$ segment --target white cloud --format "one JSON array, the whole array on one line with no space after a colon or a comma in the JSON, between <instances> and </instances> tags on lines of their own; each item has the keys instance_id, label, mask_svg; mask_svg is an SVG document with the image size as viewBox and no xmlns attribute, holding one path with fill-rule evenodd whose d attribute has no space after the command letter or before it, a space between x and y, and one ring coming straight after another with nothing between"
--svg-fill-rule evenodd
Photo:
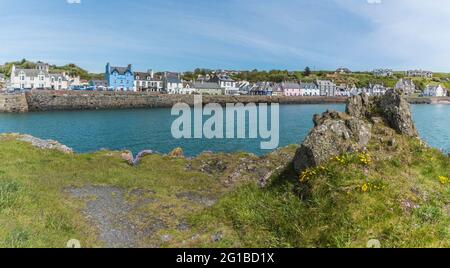
<instances>
[{"instance_id":1,"label":"white cloud","mask_svg":"<svg viewBox=\"0 0 450 268\"><path fill-rule=\"evenodd\" d=\"M81 0L67 0L65 1L69 4L81 4Z\"/></svg>"},{"instance_id":2,"label":"white cloud","mask_svg":"<svg viewBox=\"0 0 450 268\"><path fill-rule=\"evenodd\" d=\"M367 0L367 3L370 4L381 4L382 2L382 0Z\"/></svg>"},{"instance_id":3,"label":"white cloud","mask_svg":"<svg viewBox=\"0 0 450 268\"><path fill-rule=\"evenodd\" d=\"M336 0L341 6L358 16L363 18L370 26L367 32L359 41L359 46L379 56L380 65L384 62L391 62L393 68L424 68L436 71L449 71L450 53L450 35L447 34L450 27L450 3L446 0L435 0L431 1L415 0L406 0L384 1L382 5L370 6L354 0L346 1Z\"/></svg>"}]
</instances>

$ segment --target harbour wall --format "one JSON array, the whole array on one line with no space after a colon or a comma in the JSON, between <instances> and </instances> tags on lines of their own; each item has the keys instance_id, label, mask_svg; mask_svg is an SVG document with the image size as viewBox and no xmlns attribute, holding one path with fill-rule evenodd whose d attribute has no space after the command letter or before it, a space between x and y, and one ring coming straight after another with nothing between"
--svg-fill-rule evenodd
<instances>
[{"instance_id":1,"label":"harbour wall","mask_svg":"<svg viewBox=\"0 0 450 268\"><path fill-rule=\"evenodd\" d=\"M174 95L147 93L123 92L89 91L33 91L23 94L0 94L0 112L28 112L66 110L84 110L107 109L157 108L162 108L171 107L175 104L180 102L194 105L194 95ZM347 99L344 97L306 97L300 96L296 97L274 96L203 96L203 104L214 103L224 104L227 103L269 103L292 104L310 104L333 103L345 103ZM442 103L450 103L450 98L409 98L410 103L421 103L425 104Z\"/></svg>"}]
</instances>

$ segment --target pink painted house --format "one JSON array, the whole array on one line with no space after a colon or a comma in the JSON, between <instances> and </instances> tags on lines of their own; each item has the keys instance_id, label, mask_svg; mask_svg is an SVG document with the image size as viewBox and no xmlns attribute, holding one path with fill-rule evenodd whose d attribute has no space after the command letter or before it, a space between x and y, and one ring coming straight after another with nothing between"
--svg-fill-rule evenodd
<instances>
[{"instance_id":1,"label":"pink painted house","mask_svg":"<svg viewBox=\"0 0 450 268\"><path fill-rule=\"evenodd\" d=\"M301 96L303 95L300 84L296 82L283 82L282 84L281 82L281 87L283 90L285 96Z\"/></svg>"}]
</instances>

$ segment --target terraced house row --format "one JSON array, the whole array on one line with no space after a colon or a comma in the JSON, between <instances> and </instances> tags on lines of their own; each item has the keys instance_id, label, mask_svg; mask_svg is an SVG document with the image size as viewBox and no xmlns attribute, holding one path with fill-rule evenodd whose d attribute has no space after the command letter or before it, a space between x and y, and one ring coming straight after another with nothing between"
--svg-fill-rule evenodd
<instances>
[{"instance_id":1,"label":"terraced house row","mask_svg":"<svg viewBox=\"0 0 450 268\"><path fill-rule=\"evenodd\" d=\"M12 66L11 76L8 82L5 76L0 76L0 84L7 84L9 88L23 90L41 89L52 90L98 90L144 92L152 92L164 94L193 94L216 95L254 95L277 96L328 96L333 97L337 96L348 97L363 93L373 96L384 95L388 88L381 84L372 84L363 88L359 88L354 85L341 84L339 85L330 80L315 80L314 82L286 81L279 83L264 81L253 83L246 81L236 81L227 74L220 73L200 75L194 80L188 81L182 80L182 73L170 72L164 72L156 73L150 69L146 71L135 71L132 65L122 66L114 66L107 62L103 80L81 81L79 76L71 76L66 73L49 72L49 65L39 61L34 69L23 69ZM425 91L419 91L411 78L401 78L394 87L400 90L406 95L418 93L424 96L441 97L447 95L447 90L441 85L427 85ZM429 77L433 75L431 72L419 70L406 71L411 77L420 76ZM378 69L373 71L374 76L379 77L391 76L393 71L389 69ZM352 72L346 68L339 68L335 73L346 74Z\"/></svg>"}]
</instances>

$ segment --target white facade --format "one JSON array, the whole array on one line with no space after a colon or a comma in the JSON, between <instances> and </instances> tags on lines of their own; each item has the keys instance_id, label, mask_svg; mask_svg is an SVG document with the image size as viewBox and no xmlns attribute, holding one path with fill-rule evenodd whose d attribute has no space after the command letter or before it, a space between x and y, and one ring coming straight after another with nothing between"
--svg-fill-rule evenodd
<instances>
[{"instance_id":1,"label":"white facade","mask_svg":"<svg viewBox=\"0 0 450 268\"><path fill-rule=\"evenodd\" d=\"M417 77L432 78L433 76L433 72L429 71L419 70L409 70L406 72L406 76L411 77Z\"/></svg>"},{"instance_id":2,"label":"white facade","mask_svg":"<svg viewBox=\"0 0 450 268\"><path fill-rule=\"evenodd\" d=\"M383 85L376 84L376 85L371 86L370 89L369 94L372 96L381 96L385 94L387 90Z\"/></svg>"},{"instance_id":3,"label":"white facade","mask_svg":"<svg viewBox=\"0 0 450 268\"><path fill-rule=\"evenodd\" d=\"M335 94L336 86L332 81L326 80L317 80L317 85L320 91L320 95L323 96L334 96Z\"/></svg>"},{"instance_id":4,"label":"white facade","mask_svg":"<svg viewBox=\"0 0 450 268\"><path fill-rule=\"evenodd\" d=\"M75 85L79 85L80 81L80 77L71 77L63 73L49 73L48 64L38 64L37 68L33 69L18 69L14 64L11 72L10 87L18 89L36 89L59 90L67 90L70 86Z\"/></svg>"},{"instance_id":5,"label":"white facade","mask_svg":"<svg viewBox=\"0 0 450 268\"><path fill-rule=\"evenodd\" d=\"M434 86L428 85L424 91L423 94L424 96L437 97L443 97L447 96L447 90L440 85L436 86Z\"/></svg>"},{"instance_id":6,"label":"white facade","mask_svg":"<svg viewBox=\"0 0 450 268\"><path fill-rule=\"evenodd\" d=\"M218 84L224 91L226 96L227 95L239 95L239 88L236 81L227 76L221 75L223 76L217 76L210 79L210 82L218 83Z\"/></svg>"},{"instance_id":7,"label":"white facade","mask_svg":"<svg viewBox=\"0 0 450 268\"><path fill-rule=\"evenodd\" d=\"M315 83L300 83L300 92L301 96L320 96L320 90Z\"/></svg>"},{"instance_id":8,"label":"white facade","mask_svg":"<svg viewBox=\"0 0 450 268\"><path fill-rule=\"evenodd\" d=\"M153 71L149 70L148 72L135 72L134 75L134 91L141 91L160 92L163 88L163 81L159 79L156 79Z\"/></svg>"}]
</instances>

